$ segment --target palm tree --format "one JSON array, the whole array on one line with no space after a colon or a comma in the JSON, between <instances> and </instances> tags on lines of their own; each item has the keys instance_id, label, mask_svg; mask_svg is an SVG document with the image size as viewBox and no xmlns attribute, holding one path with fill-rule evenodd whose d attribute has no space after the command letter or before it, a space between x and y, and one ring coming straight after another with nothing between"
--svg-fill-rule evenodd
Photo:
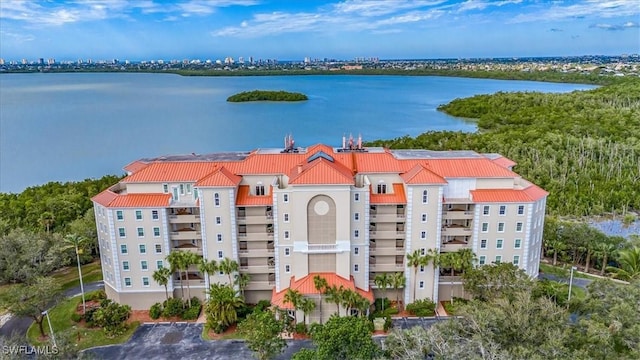
<instances>
[{"instance_id":1,"label":"palm tree","mask_svg":"<svg viewBox=\"0 0 640 360\"><path fill-rule=\"evenodd\" d=\"M199 264L202 262L202 258L195 253L191 252L183 252L183 265L185 269L188 299L187 300L189 308L191 305L191 300L190 289L189 276L188 269L193 265Z\"/></svg>"},{"instance_id":2,"label":"palm tree","mask_svg":"<svg viewBox=\"0 0 640 360\"><path fill-rule=\"evenodd\" d=\"M339 288L335 285L332 286L325 289L325 294L327 297L327 301L335 303L337 308L337 313L339 317L340 315L340 304L342 301L344 294L345 288L341 285Z\"/></svg>"},{"instance_id":3,"label":"palm tree","mask_svg":"<svg viewBox=\"0 0 640 360\"><path fill-rule=\"evenodd\" d=\"M398 309L399 311L400 309L399 292L399 288L404 287L406 282L406 278L402 272L396 272L391 278L391 285L394 289L396 293L396 305Z\"/></svg>"},{"instance_id":4,"label":"palm tree","mask_svg":"<svg viewBox=\"0 0 640 360\"><path fill-rule=\"evenodd\" d=\"M386 299L387 301L387 287L392 284L391 283L391 278L388 273L383 273L375 276L374 281L374 282L379 289L381 289L383 296L381 303L382 309L380 310L384 311L384 304Z\"/></svg>"},{"instance_id":5,"label":"palm tree","mask_svg":"<svg viewBox=\"0 0 640 360\"><path fill-rule=\"evenodd\" d=\"M461 266L460 270L462 271L463 275L469 270L473 267L473 265L477 259L475 253L469 248L464 248L458 250L457 254L460 261ZM465 297L464 292L464 287L463 285L462 290L463 297ZM453 302L453 296L452 298L452 304Z\"/></svg>"},{"instance_id":6,"label":"palm tree","mask_svg":"<svg viewBox=\"0 0 640 360\"><path fill-rule=\"evenodd\" d=\"M629 249L619 251L619 255L618 262L620 266L619 268L608 267L609 270L616 273L615 277L631 281L636 279L640 279L640 247L634 247Z\"/></svg>"},{"instance_id":7,"label":"palm tree","mask_svg":"<svg viewBox=\"0 0 640 360\"><path fill-rule=\"evenodd\" d=\"M302 298L299 307L303 312L303 323L306 324L306 317L315 309L316 305L314 301L312 299L308 298Z\"/></svg>"},{"instance_id":8,"label":"palm tree","mask_svg":"<svg viewBox=\"0 0 640 360\"><path fill-rule=\"evenodd\" d=\"M170 271L173 273L178 272L180 280L181 293L181 298L184 299L184 281L182 281L182 270L184 269L186 270L184 259L185 252L179 251L172 251L167 255L166 259L170 265Z\"/></svg>"},{"instance_id":9,"label":"palm tree","mask_svg":"<svg viewBox=\"0 0 640 360\"><path fill-rule=\"evenodd\" d=\"M84 290L83 284L83 280L79 255L82 252L81 245L85 243L87 239L76 234L69 234L64 238L64 242L68 244L69 247L73 247L75 250L78 270L81 290L83 307L83 314L87 313L86 312L86 306Z\"/></svg>"},{"instance_id":10,"label":"palm tree","mask_svg":"<svg viewBox=\"0 0 640 360\"><path fill-rule=\"evenodd\" d=\"M215 283L210 285L210 287L207 293L209 297L205 310L206 311L208 324L212 329L226 328L228 326L237 322L237 310L243 306L244 302L235 290L230 285Z\"/></svg>"},{"instance_id":11,"label":"palm tree","mask_svg":"<svg viewBox=\"0 0 640 360\"><path fill-rule=\"evenodd\" d=\"M615 245L611 243L606 242L602 242L596 245L596 254L602 258L602 264L600 272L600 275L603 276L605 272L609 258L615 254L617 249Z\"/></svg>"},{"instance_id":12,"label":"palm tree","mask_svg":"<svg viewBox=\"0 0 640 360\"><path fill-rule=\"evenodd\" d=\"M168 300L169 299L168 294L168 290L167 286L172 273L170 269L164 267L154 271L153 276L153 280L157 282L159 284L164 286L165 288L166 299Z\"/></svg>"},{"instance_id":13,"label":"palm tree","mask_svg":"<svg viewBox=\"0 0 640 360\"><path fill-rule=\"evenodd\" d=\"M218 269L228 276L230 286L231 285L233 285L232 276L230 275L239 270L239 266L237 262L228 258L225 257L220 263L218 267Z\"/></svg>"},{"instance_id":14,"label":"palm tree","mask_svg":"<svg viewBox=\"0 0 640 360\"><path fill-rule=\"evenodd\" d=\"M297 290L293 290L290 288L288 288L284 296L283 303L288 304L286 303L290 303L294 308L294 317L297 325L297 311L299 308L303 298L302 294Z\"/></svg>"},{"instance_id":15,"label":"palm tree","mask_svg":"<svg viewBox=\"0 0 640 360\"><path fill-rule=\"evenodd\" d=\"M552 265L555 266L557 265L557 260L559 252L560 252L566 249L566 245L562 240L558 239L550 239L545 242L545 248L547 252L553 252L553 260Z\"/></svg>"},{"instance_id":16,"label":"palm tree","mask_svg":"<svg viewBox=\"0 0 640 360\"><path fill-rule=\"evenodd\" d=\"M429 254L422 255L420 250L416 250L412 253L407 255L407 265L413 268L414 276L413 297L413 301L416 302L416 289L418 285L418 281L417 276L418 268L422 266L427 266L430 261L432 260L432 256Z\"/></svg>"},{"instance_id":17,"label":"palm tree","mask_svg":"<svg viewBox=\"0 0 640 360\"><path fill-rule=\"evenodd\" d=\"M211 260L207 262L203 257L198 265L198 267L199 271L209 278L212 275L218 270L218 265L216 261L217 260Z\"/></svg>"},{"instance_id":18,"label":"palm tree","mask_svg":"<svg viewBox=\"0 0 640 360\"><path fill-rule=\"evenodd\" d=\"M320 320L320 324L322 324L322 307L323 299L322 295L325 291L328 286L328 284L327 280L319 275L315 275L313 279L315 288L319 293L319 302Z\"/></svg>"},{"instance_id":19,"label":"palm tree","mask_svg":"<svg viewBox=\"0 0 640 360\"><path fill-rule=\"evenodd\" d=\"M250 280L250 275L247 273L237 273L235 276L235 283L238 287L242 297L244 298L244 291L245 287L249 284Z\"/></svg>"}]
</instances>

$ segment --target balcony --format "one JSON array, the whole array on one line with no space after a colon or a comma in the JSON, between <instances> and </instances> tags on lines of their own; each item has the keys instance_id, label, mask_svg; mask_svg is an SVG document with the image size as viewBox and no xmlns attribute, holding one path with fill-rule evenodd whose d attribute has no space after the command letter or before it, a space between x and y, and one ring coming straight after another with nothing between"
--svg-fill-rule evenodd
<instances>
[{"instance_id":1,"label":"balcony","mask_svg":"<svg viewBox=\"0 0 640 360\"><path fill-rule=\"evenodd\" d=\"M370 263L370 271L381 272L394 272L403 271L405 266L403 265L405 264L389 263Z\"/></svg>"},{"instance_id":2,"label":"balcony","mask_svg":"<svg viewBox=\"0 0 640 360\"><path fill-rule=\"evenodd\" d=\"M245 233L242 232L238 233L238 240L241 241L268 241L273 240L273 233L261 232L249 232L251 233L243 232Z\"/></svg>"},{"instance_id":3,"label":"balcony","mask_svg":"<svg viewBox=\"0 0 640 360\"><path fill-rule=\"evenodd\" d=\"M466 243L453 242L449 242L447 243L442 243L441 246L440 251L443 252L456 252L461 249L469 247L470 246Z\"/></svg>"},{"instance_id":4,"label":"balcony","mask_svg":"<svg viewBox=\"0 0 640 360\"><path fill-rule=\"evenodd\" d=\"M264 257L273 256L274 254L274 249L272 248L270 249L266 248L250 248L244 249L240 248L238 252L240 257Z\"/></svg>"},{"instance_id":5,"label":"balcony","mask_svg":"<svg viewBox=\"0 0 640 360\"><path fill-rule=\"evenodd\" d=\"M443 275L439 276L439 283L457 283L462 282L462 277L460 276L441 276Z\"/></svg>"},{"instance_id":6,"label":"balcony","mask_svg":"<svg viewBox=\"0 0 640 360\"><path fill-rule=\"evenodd\" d=\"M395 239L399 237L403 237L406 235L405 234L404 230L370 230L369 234L371 239Z\"/></svg>"},{"instance_id":7,"label":"balcony","mask_svg":"<svg viewBox=\"0 0 640 360\"><path fill-rule=\"evenodd\" d=\"M198 273L193 273L189 272L187 281L186 278L181 272L179 277L177 273L174 275L173 280L174 288L182 285L185 286L188 284L190 286L205 286L205 279Z\"/></svg>"},{"instance_id":8,"label":"balcony","mask_svg":"<svg viewBox=\"0 0 640 360\"><path fill-rule=\"evenodd\" d=\"M183 230L173 231L169 233L172 240L182 240L201 239L201 231L191 230L193 229L189 229L187 230Z\"/></svg>"},{"instance_id":9,"label":"balcony","mask_svg":"<svg viewBox=\"0 0 640 360\"><path fill-rule=\"evenodd\" d=\"M248 285L245 288L245 290L272 290L275 285L275 281L250 281Z\"/></svg>"},{"instance_id":10,"label":"balcony","mask_svg":"<svg viewBox=\"0 0 640 360\"><path fill-rule=\"evenodd\" d=\"M275 266L273 265L241 265L240 268L241 271L251 274L264 274L275 271Z\"/></svg>"},{"instance_id":11,"label":"balcony","mask_svg":"<svg viewBox=\"0 0 640 360\"><path fill-rule=\"evenodd\" d=\"M442 218L446 220L446 219L453 220L464 220L473 219L474 217L474 211L462 211L451 210L447 211L443 211L443 214Z\"/></svg>"},{"instance_id":12,"label":"balcony","mask_svg":"<svg viewBox=\"0 0 640 360\"><path fill-rule=\"evenodd\" d=\"M236 218L238 224L244 224L248 225L255 224L273 224L273 217L271 213L270 213L252 215L254 214L244 214L239 213Z\"/></svg>"},{"instance_id":13,"label":"balcony","mask_svg":"<svg viewBox=\"0 0 640 360\"><path fill-rule=\"evenodd\" d=\"M467 227L450 226L448 227L446 226L441 229L441 235L446 236L470 236L472 233L472 229Z\"/></svg>"},{"instance_id":14,"label":"balcony","mask_svg":"<svg viewBox=\"0 0 640 360\"><path fill-rule=\"evenodd\" d=\"M185 215L169 215L169 223L200 223L200 216L198 215L187 214Z\"/></svg>"},{"instance_id":15,"label":"balcony","mask_svg":"<svg viewBox=\"0 0 640 360\"><path fill-rule=\"evenodd\" d=\"M403 255L405 249L401 247L383 247L375 246L371 247L370 245L370 254L373 255Z\"/></svg>"},{"instance_id":16,"label":"balcony","mask_svg":"<svg viewBox=\"0 0 640 360\"><path fill-rule=\"evenodd\" d=\"M203 255L203 251L202 248L191 244L183 244L185 245L181 245L175 246L171 249L173 250L182 251L186 251L194 253L198 255Z\"/></svg>"},{"instance_id":17,"label":"balcony","mask_svg":"<svg viewBox=\"0 0 640 360\"><path fill-rule=\"evenodd\" d=\"M385 213L371 212L370 215L370 221L373 222L379 223L384 222L393 222L391 223L404 222L405 220L405 215L403 214L391 213Z\"/></svg>"}]
</instances>

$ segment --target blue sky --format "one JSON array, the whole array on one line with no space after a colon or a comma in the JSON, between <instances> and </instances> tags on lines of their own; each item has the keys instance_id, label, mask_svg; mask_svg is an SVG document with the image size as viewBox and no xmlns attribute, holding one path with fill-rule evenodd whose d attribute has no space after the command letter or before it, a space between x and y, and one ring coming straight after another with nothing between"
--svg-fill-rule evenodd
<instances>
[{"instance_id":1,"label":"blue sky","mask_svg":"<svg viewBox=\"0 0 640 360\"><path fill-rule=\"evenodd\" d=\"M179 1L145 0L45 1L0 0L0 56L6 60L53 58L58 60L93 59L147 60L154 59L222 59L226 56L300 60L304 57L350 59L357 57L378 57L382 59L420 58L562 56L594 54L611 55L640 52L640 0L347 0L340 1L284 0L191 0Z\"/></svg>"}]
</instances>

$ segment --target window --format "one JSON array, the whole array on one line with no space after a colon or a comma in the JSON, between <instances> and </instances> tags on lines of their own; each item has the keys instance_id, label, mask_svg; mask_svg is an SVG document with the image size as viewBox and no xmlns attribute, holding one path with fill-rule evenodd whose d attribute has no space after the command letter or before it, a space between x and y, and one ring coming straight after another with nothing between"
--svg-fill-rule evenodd
<instances>
[{"instance_id":1,"label":"window","mask_svg":"<svg viewBox=\"0 0 640 360\"><path fill-rule=\"evenodd\" d=\"M144 244L139 244L139 250L140 254L146 254L146 245Z\"/></svg>"},{"instance_id":2,"label":"window","mask_svg":"<svg viewBox=\"0 0 640 360\"><path fill-rule=\"evenodd\" d=\"M221 225L221 218L222 217L218 216L215 218L216 224L217 225Z\"/></svg>"},{"instance_id":3,"label":"window","mask_svg":"<svg viewBox=\"0 0 640 360\"><path fill-rule=\"evenodd\" d=\"M286 247L285 249L284 247L284 252L285 256L290 256L290 248Z\"/></svg>"},{"instance_id":4,"label":"window","mask_svg":"<svg viewBox=\"0 0 640 360\"><path fill-rule=\"evenodd\" d=\"M290 265L285 265L285 272L288 273L290 272Z\"/></svg>"},{"instance_id":5,"label":"window","mask_svg":"<svg viewBox=\"0 0 640 360\"><path fill-rule=\"evenodd\" d=\"M420 265L420 269L419 267L420 272L422 272L422 274L425 270L425 266L424 265Z\"/></svg>"},{"instance_id":6,"label":"window","mask_svg":"<svg viewBox=\"0 0 640 360\"><path fill-rule=\"evenodd\" d=\"M290 238L290 234L289 231L284 231L284 237L285 239L289 239Z\"/></svg>"},{"instance_id":7,"label":"window","mask_svg":"<svg viewBox=\"0 0 640 360\"><path fill-rule=\"evenodd\" d=\"M354 230L354 236L355 238L359 238L359 230Z\"/></svg>"},{"instance_id":8,"label":"window","mask_svg":"<svg viewBox=\"0 0 640 360\"><path fill-rule=\"evenodd\" d=\"M484 216L488 216L490 213L490 206L488 205L484 205L483 208L483 214Z\"/></svg>"},{"instance_id":9,"label":"window","mask_svg":"<svg viewBox=\"0 0 640 360\"><path fill-rule=\"evenodd\" d=\"M284 213L284 222L289 222L289 215L288 213Z\"/></svg>"},{"instance_id":10,"label":"window","mask_svg":"<svg viewBox=\"0 0 640 360\"><path fill-rule=\"evenodd\" d=\"M156 263L156 267L157 269L161 269L164 268L163 260L157 260Z\"/></svg>"},{"instance_id":11,"label":"window","mask_svg":"<svg viewBox=\"0 0 640 360\"><path fill-rule=\"evenodd\" d=\"M519 205L517 210L517 214L520 215L524 215L524 209L525 209L524 205Z\"/></svg>"},{"instance_id":12,"label":"window","mask_svg":"<svg viewBox=\"0 0 640 360\"><path fill-rule=\"evenodd\" d=\"M355 202L359 202L360 198L359 193L355 193L354 196L354 200Z\"/></svg>"},{"instance_id":13,"label":"window","mask_svg":"<svg viewBox=\"0 0 640 360\"><path fill-rule=\"evenodd\" d=\"M495 258L495 263L497 264L501 263L501 259L502 257L501 255L497 255Z\"/></svg>"},{"instance_id":14,"label":"window","mask_svg":"<svg viewBox=\"0 0 640 360\"><path fill-rule=\"evenodd\" d=\"M130 270L129 261L123 261L122 266L124 271L128 271Z\"/></svg>"},{"instance_id":15,"label":"window","mask_svg":"<svg viewBox=\"0 0 640 360\"><path fill-rule=\"evenodd\" d=\"M514 255L513 260L513 265L519 265L519 260L520 256L518 255Z\"/></svg>"},{"instance_id":16,"label":"window","mask_svg":"<svg viewBox=\"0 0 640 360\"><path fill-rule=\"evenodd\" d=\"M421 216L421 222L426 223L427 221L427 215L426 213L422 213Z\"/></svg>"},{"instance_id":17,"label":"window","mask_svg":"<svg viewBox=\"0 0 640 360\"><path fill-rule=\"evenodd\" d=\"M288 203L289 201L289 195L287 194L283 194L283 201L284 203Z\"/></svg>"},{"instance_id":18,"label":"window","mask_svg":"<svg viewBox=\"0 0 640 360\"><path fill-rule=\"evenodd\" d=\"M181 196L182 195L186 194L185 193L185 188L184 184L180 184L179 187Z\"/></svg>"},{"instance_id":19,"label":"window","mask_svg":"<svg viewBox=\"0 0 640 360\"><path fill-rule=\"evenodd\" d=\"M194 199L198 199L199 197L199 193L197 188L194 188L193 192L194 194Z\"/></svg>"},{"instance_id":20,"label":"window","mask_svg":"<svg viewBox=\"0 0 640 360\"><path fill-rule=\"evenodd\" d=\"M160 228L158 227L154 227L153 230L153 236L156 237L160 237Z\"/></svg>"},{"instance_id":21,"label":"window","mask_svg":"<svg viewBox=\"0 0 640 360\"><path fill-rule=\"evenodd\" d=\"M480 248L483 249L487 249L487 241L489 240L485 239L482 239L480 244Z\"/></svg>"},{"instance_id":22,"label":"window","mask_svg":"<svg viewBox=\"0 0 640 360\"><path fill-rule=\"evenodd\" d=\"M132 285L131 278L127 277L124 278L125 286L127 287L131 287Z\"/></svg>"},{"instance_id":23,"label":"window","mask_svg":"<svg viewBox=\"0 0 640 360\"><path fill-rule=\"evenodd\" d=\"M380 194L386 194L386 184L382 183L381 183L377 185L377 193Z\"/></svg>"},{"instance_id":24,"label":"window","mask_svg":"<svg viewBox=\"0 0 640 360\"><path fill-rule=\"evenodd\" d=\"M126 237L125 228L121 228L123 227L119 228L118 227L119 237L123 237L122 238Z\"/></svg>"},{"instance_id":25,"label":"window","mask_svg":"<svg viewBox=\"0 0 640 360\"><path fill-rule=\"evenodd\" d=\"M487 222L483 222L482 225L482 232L488 232L489 224Z\"/></svg>"},{"instance_id":26,"label":"window","mask_svg":"<svg viewBox=\"0 0 640 360\"><path fill-rule=\"evenodd\" d=\"M179 198L178 192L178 188L176 187L172 187L172 199L175 201L177 201Z\"/></svg>"},{"instance_id":27,"label":"window","mask_svg":"<svg viewBox=\"0 0 640 360\"><path fill-rule=\"evenodd\" d=\"M359 264L354 264L354 272L359 272Z\"/></svg>"},{"instance_id":28,"label":"window","mask_svg":"<svg viewBox=\"0 0 640 360\"><path fill-rule=\"evenodd\" d=\"M505 223L503 222L500 222L498 223L498 227L497 231L500 232L504 232L505 227Z\"/></svg>"},{"instance_id":29,"label":"window","mask_svg":"<svg viewBox=\"0 0 640 360\"><path fill-rule=\"evenodd\" d=\"M152 220L158 220L159 218L159 214L158 210L152 210Z\"/></svg>"},{"instance_id":30,"label":"window","mask_svg":"<svg viewBox=\"0 0 640 360\"><path fill-rule=\"evenodd\" d=\"M514 248L516 249L520 249L521 247L522 239L515 239L514 244Z\"/></svg>"},{"instance_id":31,"label":"window","mask_svg":"<svg viewBox=\"0 0 640 360\"><path fill-rule=\"evenodd\" d=\"M144 229L142 227L138 227L137 229L137 233L138 237L144 237Z\"/></svg>"},{"instance_id":32,"label":"window","mask_svg":"<svg viewBox=\"0 0 640 360\"><path fill-rule=\"evenodd\" d=\"M149 277L142 277L142 280L143 286L148 287L149 285Z\"/></svg>"},{"instance_id":33,"label":"window","mask_svg":"<svg viewBox=\"0 0 640 360\"><path fill-rule=\"evenodd\" d=\"M264 185L257 185L255 188L255 192L256 196L264 196L265 194L265 189Z\"/></svg>"},{"instance_id":34,"label":"window","mask_svg":"<svg viewBox=\"0 0 640 360\"><path fill-rule=\"evenodd\" d=\"M506 215L506 207L505 205L501 205L499 208L499 215L503 216Z\"/></svg>"},{"instance_id":35,"label":"window","mask_svg":"<svg viewBox=\"0 0 640 360\"><path fill-rule=\"evenodd\" d=\"M146 260L142 260L140 264L141 264L141 268L143 271L147 271L148 269L148 262Z\"/></svg>"},{"instance_id":36,"label":"window","mask_svg":"<svg viewBox=\"0 0 640 360\"><path fill-rule=\"evenodd\" d=\"M516 225L516 231L518 232L522 232L523 228L523 223L521 222L517 222Z\"/></svg>"},{"instance_id":37,"label":"window","mask_svg":"<svg viewBox=\"0 0 640 360\"><path fill-rule=\"evenodd\" d=\"M427 232L425 231L421 231L421 239L426 239L427 237Z\"/></svg>"},{"instance_id":38,"label":"window","mask_svg":"<svg viewBox=\"0 0 640 360\"><path fill-rule=\"evenodd\" d=\"M479 265L484 265L486 262L486 256L482 255L484 256L480 256L479 259Z\"/></svg>"},{"instance_id":39,"label":"window","mask_svg":"<svg viewBox=\"0 0 640 360\"><path fill-rule=\"evenodd\" d=\"M125 244L121 244L120 246L121 254L128 254L128 252L127 245Z\"/></svg>"},{"instance_id":40,"label":"window","mask_svg":"<svg viewBox=\"0 0 640 360\"><path fill-rule=\"evenodd\" d=\"M219 193L215 193L214 196L214 206L219 207L220 205L220 198Z\"/></svg>"},{"instance_id":41,"label":"window","mask_svg":"<svg viewBox=\"0 0 640 360\"><path fill-rule=\"evenodd\" d=\"M220 234L219 232L217 235L217 242L221 242L223 241L222 236L221 232Z\"/></svg>"},{"instance_id":42,"label":"window","mask_svg":"<svg viewBox=\"0 0 640 360\"><path fill-rule=\"evenodd\" d=\"M426 254L426 250L425 248L421 248L420 251L420 255L424 256Z\"/></svg>"},{"instance_id":43,"label":"window","mask_svg":"<svg viewBox=\"0 0 640 360\"><path fill-rule=\"evenodd\" d=\"M359 255L359 247L354 247L354 255Z\"/></svg>"},{"instance_id":44,"label":"window","mask_svg":"<svg viewBox=\"0 0 640 360\"><path fill-rule=\"evenodd\" d=\"M135 212L135 216L136 220L141 220L143 219L142 212L141 210L136 210Z\"/></svg>"},{"instance_id":45,"label":"window","mask_svg":"<svg viewBox=\"0 0 640 360\"><path fill-rule=\"evenodd\" d=\"M359 221L359 213L357 212L355 213L354 214L354 221Z\"/></svg>"},{"instance_id":46,"label":"window","mask_svg":"<svg viewBox=\"0 0 640 360\"><path fill-rule=\"evenodd\" d=\"M426 190L424 190L422 194L422 203L424 204L428 204L428 191Z\"/></svg>"},{"instance_id":47,"label":"window","mask_svg":"<svg viewBox=\"0 0 640 360\"><path fill-rule=\"evenodd\" d=\"M191 184L186 184L186 190L187 194L191 194Z\"/></svg>"},{"instance_id":48,"label":"window","mask_svg":"<svg viewBox=\"0 0 640 360\"><path fill-rule=\"evenodd\" d=\"M169 192L168 186L169 185L165 183L164 185L163 183L163 193L165 193L165 194Z\"/></svg>"},{"instance_id":49,"label":"window","mask_svg":"<svg viewBox=\"0 0 640 360\"><path fill-rule=\"evenodd\" d=\"M117 210L116 213L116 217L118 221L123 221L124 219L123 211L121 210Z\"/></svg>"},{"instance_id":50,"label":"window","mask_svg":"<svg viewBox=\"0 0 640 360\"><path fill-rule=\"evenodd\" d=\"M162 249L161 244L155 244L155 253L158 254L162 253Z\"/></svg>"},{"instance_id":51,"label":"window","mask_svg":"<svg viewBox=\"0 0 640 360\"><path fill-rule=\"evenodd\" d=\"M503 247L503 239L497 239L496 242L496 248L498 249L502 249Z\"/></svg>"},{"instance_id":52,"label":"window","mask_svg":"<svg viewBox=\"0 0 640 360\"><path fill-rule=\"evenodd\" d=\"M223 253L223 251L219 250L218 253L218 257L219 259L223 259L224 258Z\"/></svg>"},{"instance_id":53,"label":"window","mask_svg":"<svg viewBox=\"0 0 640 360\"><path fill-rule=\"evenodd\" d=\"M420 289L424 289L424 281L420 281L419 283L419 287Z\"/></svg>"}]
</instances>

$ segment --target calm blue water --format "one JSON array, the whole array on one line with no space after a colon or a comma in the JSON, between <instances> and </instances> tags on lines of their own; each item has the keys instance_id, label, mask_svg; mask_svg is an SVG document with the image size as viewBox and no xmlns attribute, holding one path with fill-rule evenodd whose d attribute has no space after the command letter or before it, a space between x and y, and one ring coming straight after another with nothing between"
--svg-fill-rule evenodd
<instances>
[{"instance_id":1,"label":"calm blue water","mask_svg":"<svg viewBox=\"0 0 640 360\"><path fill-rule=\"evenodd\" d=\"M139 158L169 154L202 153L232 150L250 150L260 147L282 147L284 134L292 133L299 147L320 143L339 146L343 135L362 134L364 140L417 135L428 130L447 130L476 131L475 123L451 117L437 111L437 106L456 98L500 91L531 91L562 92L592 88L584 85L437 77L375 76L192 77L164 74L69 73L65 74L4 74L0 76L0 192L18 192L29 186L55 181L78 180L110 174L121 174L124 165ZM227 103L225 98L237 92L255 89L298 91L309 95L310 101L298 103Z\"/></svg>"}]
</instances>

